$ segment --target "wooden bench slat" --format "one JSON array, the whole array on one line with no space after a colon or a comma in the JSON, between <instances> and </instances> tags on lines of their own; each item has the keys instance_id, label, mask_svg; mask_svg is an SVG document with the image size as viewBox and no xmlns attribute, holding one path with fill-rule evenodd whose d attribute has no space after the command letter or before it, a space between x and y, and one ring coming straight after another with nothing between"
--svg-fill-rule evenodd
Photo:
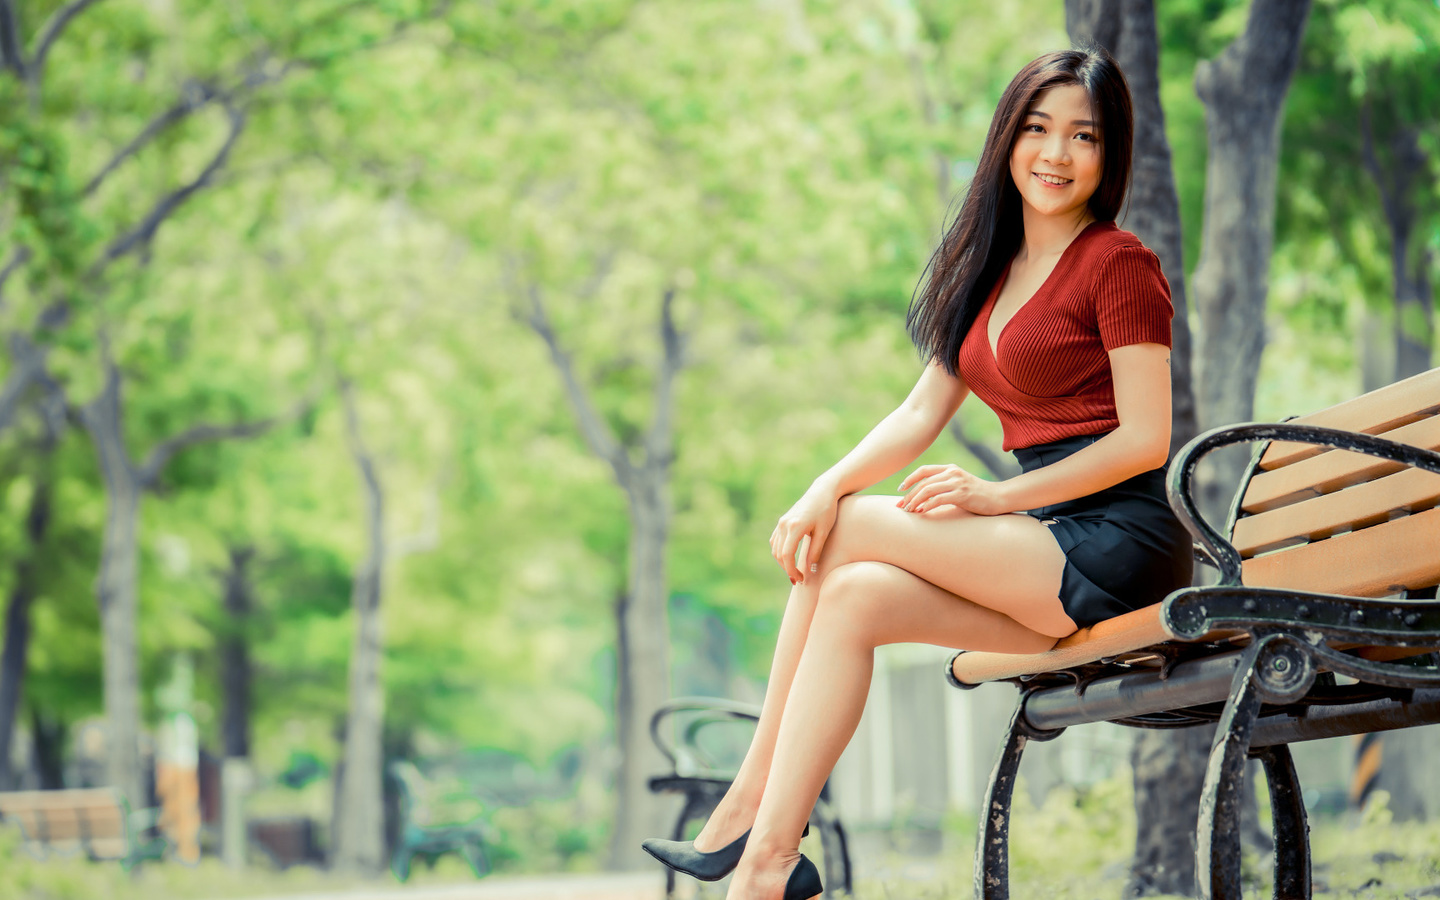
<instances>
[{"instance_id":1,"label":"wooden bench slat","mask_svg":"<svg viewBox=\"0 0 1440 900\"><path fill-rule=\"evenodd\" d=\"M61 808L68 809L80 806L94 806L98 807L111 806L119 808L119 801L111 788L76 788L61 790L24 791L0 793L0 816L11 810L42 808Z\"/></svg>"},{"instance_id":2,"label":"wooden bench slat","mask_svg":"<svg viewBox=\"0 0 1440 900\"><path fill-rule=\"evenodd\" d=\"M1052 671L1095 661L1101 658L1136 652L1174 638L1160 623L1160 604L1155 604L1081 629L1060 640L1052 650L1037 654L1011 654L991 652L969 652L961 654L955 661L952 671L962 683L972 684L1017 677L1028 673Z\"/></svg>"},{"instance_id":3,"label":"wooden bench slat","mask_svg":"<svg viewBox=\"0 0 1440 900\"><path fill-rule=\"evenodd\" d=\"M1243 580L1246 585L1291 588L1304 591L1332 593L1366 597L1378 597L1404 590L1440 584L1440 507L1313 544L1295 547L1252 558L1243 562Z\"/></svg>"},{"instance_id":4,"label":"wooden bench slat","mask_svg":"<svg viewBox=\"0 0 1440 900\"><path fill-rule=\"evenodd\" d=\"M47 835L56 838L80 836L87 834L98 836L123 836L125 832L125 822L120 810L116 806L106 809L98 808L82 812L77 810L49 810L41 814L31 810L6 819L17 821L29 836Z\"/></svg>"},{"instance_id":5,"label":"wooden bench slat","mask_svg":"<svg viewBox=\"0 0 1440 900\"><path fill-rule=\"evenodd\" d=\"M1388 521L1394 511L1419 512L1440 505L1440 474L1409 468L1380 479L1241 519L1236 522L1232 544L1246 557L1302 540L1317 542L1339 532L1358 530Z\"/></svg>"},{"instance_id":6,"label":"wooden bench slat","mask_svg":"<svg viewBox=\"0 0 1440 900\"><path fill-rule=\"evenodd\" d=\"M1401 464L1350 451L1330 450L1280 469L1256 474L1248 486L1241 508L1248 513L1258 513L1369 481L1408 468ZM1388 439L1431 450L1440 450L1440 416L1433 416L1380 434Z\"/></svg>"},{"instance_id":7,"label":"wooden bench slat","mask_svg":"<svg viewBox=\"0 0 1440 900\"><path fill-rule=\"evenodd\" d=\"M42 841L26 839L24 843L34 856L44 857L52 853L59 856L88 855L100 860L123 859L127 853L125 838L106 837L83 842L76 838L40 842Z\"/></svg>"},{"instance_id":8,"label":"wooden bench slat","mask_svg":"<svg viewBox=\"0 0 1440 900\"><path fill-rule=\"evenodd\" d=\"M1309 415L1291 421L1295 424L1307 424L1374 434L1385 432L1440 412L1440 368L1436 368ZM1286 466L1326 451L1313 445L1289 442L1275 442L1267 449L1259 467L1267 471Z\"/></svg>"}]
</instances>

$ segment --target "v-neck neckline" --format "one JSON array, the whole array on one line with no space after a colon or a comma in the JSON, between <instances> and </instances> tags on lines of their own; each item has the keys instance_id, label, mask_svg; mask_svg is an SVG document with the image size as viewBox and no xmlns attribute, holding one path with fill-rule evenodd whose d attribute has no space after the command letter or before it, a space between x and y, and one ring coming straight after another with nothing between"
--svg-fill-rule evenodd
<instances>
[{"instance_id":1,"label":"v-neck neckline","mask_svg":"<svg viewBox=\"0 0 1440 900\"><path fill-rule=\"evenodd\" d=\"M997 280L986 317L983 338L998 369L999 363L998 349L1006 331L1019 315L1038 297L1044 293L1066 260L1071 251L1094 226L1101 223L1099 219L1086 225L1066 246L1040 286L1023 303L1019 305L1002 326L992 345L989 326L992 319L1005 283L1014 260L1013 255L1008 262Z\"/></svg>"}]
</instances>

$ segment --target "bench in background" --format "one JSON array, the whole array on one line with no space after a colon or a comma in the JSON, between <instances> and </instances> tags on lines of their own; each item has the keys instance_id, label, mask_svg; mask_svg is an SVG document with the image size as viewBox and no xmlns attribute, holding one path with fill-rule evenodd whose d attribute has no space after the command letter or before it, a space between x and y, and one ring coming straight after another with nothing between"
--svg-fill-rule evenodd
<instances>
[{"instance_id":1,"label":"bench in background","mask_svg":"<svg viewBox=\"0 0 1440 900\"><path fill-rule=\"evenodd\" d=\"M68 855L82 853L92 860L118 860L128 869L147 859L159 859L164 853L168 843L161 837L145 837L146 833L153 828L158 810L131 811L112 788L94 788L0 793L0 821L19 826L24 847L39 859L53 854Z\"/></svg>"},{"instance_id":2,"label":"bench in background","mask_svg":"<svg viewBox=\"0 0 1440 900\"><path fill-rule=\"evenodd\" d=\"M736 768L722 764L717 751L724 741L717 726L740 723L745 733L732 736L731 749L741 753L748 746L754 723L759 719L760 709L754 705L716 698L682 696L662 705L651 718L650 731L655 744L671 762L672 772L649 779L651 792L680 794L685 800L670 837L685 841L688 824L708 818L732 783ZM853 892L851 867L846 832L830 801L828 780L811 814L807 828L818 833L822 854L821 864L827 891ZM675 871L666 868L666 898L674 895ZM678 728L678 739L671 738Z\"/></svg>"}]
</instances>

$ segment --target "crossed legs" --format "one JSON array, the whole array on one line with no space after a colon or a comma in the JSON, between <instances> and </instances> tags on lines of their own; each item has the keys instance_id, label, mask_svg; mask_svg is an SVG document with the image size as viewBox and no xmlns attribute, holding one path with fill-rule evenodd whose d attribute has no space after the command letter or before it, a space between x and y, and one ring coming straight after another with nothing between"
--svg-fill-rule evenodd
<instances>
[{"instance_id":1,"label":"crossed legs","mask_svg":"<svg viewBox=\"0 0 1440 900\"><path fill-rule=\"evenodd\" d=\"M816 571L792 589L780 629L770 679L754 740L732 786L695 841L703 852L723 846L754 825L731 885L731 896L776 900L798 858L799 835L823 784L857 726L868 691L875 647L888 643L917 642L1004 652L1042 652L1076 628L1057 600L1064 557L1049 530L1029 516L977 517L949 507L919 515L895 508L893 499L878 495L842 499L836 525Z\"/></svg>"}]
</instances>

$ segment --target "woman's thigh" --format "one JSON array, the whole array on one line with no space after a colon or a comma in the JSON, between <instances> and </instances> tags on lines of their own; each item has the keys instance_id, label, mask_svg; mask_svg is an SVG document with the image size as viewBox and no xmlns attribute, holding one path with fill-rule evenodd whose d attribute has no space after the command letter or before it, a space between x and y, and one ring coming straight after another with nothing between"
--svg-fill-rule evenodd
<instances>
[{"instance_id":1,"label":"woman's thigh","mask_svg":"<svg viewBox=\"0 0 1440 900\"><path fill-rule=\"evenodd\" d=\"M925 513L911 513L895 506L897 498L880 495L851 495L841 500L836 524L821 554L821 575L848 563L867 561L886 563L904 570L952 594L1008 616L1033 631L1060 638L1077 628L1058 600L1065 557L1047 527L1029 515L977 516L949 506Z\"/></svg>"}]
</instances>

